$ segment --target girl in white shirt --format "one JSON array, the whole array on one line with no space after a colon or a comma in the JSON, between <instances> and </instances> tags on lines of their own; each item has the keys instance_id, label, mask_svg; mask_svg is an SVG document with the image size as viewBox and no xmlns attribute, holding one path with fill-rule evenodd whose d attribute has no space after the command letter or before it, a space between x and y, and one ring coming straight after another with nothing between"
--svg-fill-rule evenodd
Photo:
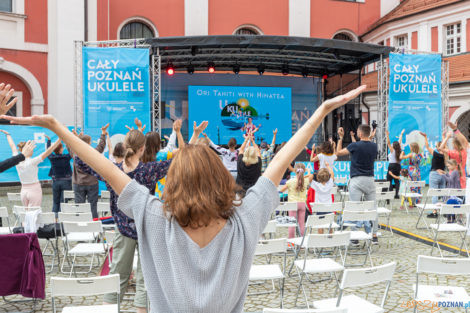
<instances>
[{"instance_id":1,"label":"girl in white shirt","mask_svg":"<svg viewBox=\"0 0 470 313\"><path fill-rule=\"evenodd\" d=\"M47 150L38 156L32 158L33 150L23 151L23 148L26 142L19 142L18 147L19 151L23 153L25 157L24 161L19 163L16 167L20 181L22 186L21 191L21 200L24 207L40 207L42 202L42 189L38 177L38 164L48 157L56 148L60 142L58 139L54 144L50 146ZM17 155L18 151L12 138L8 132L0 129L0 132L4 133L7 137L8 142L12 151L13 155Z\"/></svg>"},{"instance_id":2,"label":"girl in white shirt","mask_svg":"<svg viewBox=\"0 0 470 313\"><path fill-rule=\"evenodd\" d=\"M319 161L320 163L320 169L325 168L326 168L326 163L327 163L332 167L334 167L334 163L337 159L336 152L336 148L335 144L331 139L330 141L325 141L320 147L320 151L322 152L312 159L312 162L316 162Z\"/></svg>"}]
</instances>

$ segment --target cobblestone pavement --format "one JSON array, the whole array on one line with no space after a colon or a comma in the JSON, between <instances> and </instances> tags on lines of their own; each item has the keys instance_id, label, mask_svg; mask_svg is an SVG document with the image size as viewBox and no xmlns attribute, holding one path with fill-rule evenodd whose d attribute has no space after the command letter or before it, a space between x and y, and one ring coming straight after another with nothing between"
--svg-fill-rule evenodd
<instances>
[{"instance_id":1,"label":"cobblestone pavement","mask_svg":"<svg viewBox=\"0 0 470 313\"><path fill-rule=\"evenodd\" d=\"M393 261L397 261L397 267L385 306L385 312L413 312L412 308L406 308L406 302L412 299L412 287L416 279L416 261L418 255L429 255L431 246L396 234L392 236L388 231L381 230L383 236L379 239L379 246L373 246L372 259L375 265L383 264ZM310 280L329 279L321 282L313 283L306 281L305 285L310 303L316 300L334 297L336 282L327 275L314 275ZM391 224L399 228L425 236L430 237L429 231L425 230L416 231L415 226L417 215L415 209L408 214L404 211L398 209L398 203L394 203ZM245 307L245 312L261 312L264 307L279 307L279 293L276 284L276 292L260 295L247 295ZM421 282L429 284L451 284L461 286L470 291L470 277L440 276L422 276ZM288 277L285 282L284 308L294 308L299 278L293 271L292 277ZM380 305L385 285L376 286L352 289L350 291L368 300ZM98 297L78 297L74 298L66 297L58 298L57 304L59 308L72 303L76 305L85 305L100 304L103 298ZM52 312L52 307L49 289L49 281L51 276L66 276L55 271L47 275L46 286L46 299L39 301L36 305L36 312ZM14 304L9 304L0 299L0 312L26 312L32 309L32 303ZM253 285L249 287L249 294L268 290L272 287L270 283L260 285ZM44 189L45 194L43 202L43 211L51 211L51 199L50 190ZM443 235L442 241L455 245L459 244L457 238L451 235ZM6 193L2 188L0 192L0 206L12 207L5 198ZM132 301L123 301L121 310L133 310ZM353 256L348 258L348 262L356 263L363 260L363 256ZM451 309L441 308L439 312L464 312L464 309L455 308ZM301 292L298 300L297 307L301 308L305 306L305 301ZM282 264L282 257L273 257L272 262ZM23 299L18 296L9 296L9 300ZM95 276L98 272L97 268L88 276ZM288 266L293 260L292 254L288 258ZM423 309L418 312L431 312L431 309ZM286 236L286 232L280 232L278 237ZM257 258L255 262L263 262L264 258ZM50 262L49 258L45 257L46 263ZM381 218L381 223L385 222L385 218ZM133 286L128 290L133 293ZM438 312L436 307L433 312Z\"/></svg>"}]
</instances>

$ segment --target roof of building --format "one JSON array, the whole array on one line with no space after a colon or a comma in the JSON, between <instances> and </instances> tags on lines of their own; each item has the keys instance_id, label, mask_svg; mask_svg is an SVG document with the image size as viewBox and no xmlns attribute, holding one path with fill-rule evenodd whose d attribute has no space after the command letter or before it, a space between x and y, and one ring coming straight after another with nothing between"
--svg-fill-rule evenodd
<instances>
[{"instance_id":1,"label":"roof of building","mask_svg":"<svg viewBox=\"0 0 470 313\"><path fill-rule=\"evenodd\" d=\"M377 28L387 23L394 21L399 20L403 18L422 13L427 11L439 8L468 0L403 0L400 4L391 11L369 27L367 31L360 36L363 36L371 32Z\"/></svg>"}]
</instances>

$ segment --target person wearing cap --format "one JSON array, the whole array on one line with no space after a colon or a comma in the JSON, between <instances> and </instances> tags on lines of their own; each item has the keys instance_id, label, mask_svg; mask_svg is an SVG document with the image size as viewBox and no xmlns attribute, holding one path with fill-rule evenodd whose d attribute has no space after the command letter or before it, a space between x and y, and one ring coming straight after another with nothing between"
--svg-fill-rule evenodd
<instances>
[{"instance_id":1,"label":"person wearing cap","mask_svg":"<svg viewBox=\"0 0 470 313\"><path fill-rule=\"evenodd\" d=\"M272 159L274 154L274 150L276 137L277 133L277 127L273 132L273 137L271 145L269 147L265 141L261 142L260 147L262 167L261 171L262 171L263 174Z\"/></svg>"}]
</instances>

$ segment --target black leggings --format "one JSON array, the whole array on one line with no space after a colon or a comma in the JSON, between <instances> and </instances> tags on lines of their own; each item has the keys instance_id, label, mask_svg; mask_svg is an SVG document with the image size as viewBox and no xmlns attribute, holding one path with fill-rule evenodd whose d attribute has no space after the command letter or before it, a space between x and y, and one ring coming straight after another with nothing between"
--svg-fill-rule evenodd
<instances>
[{"instance_id":1,"label":"black leggings","mask_svg":"<svg viewBox=\"0 0 470 313\"><path fill-rule=\"evenodd\" d=\"M396 186L395 187L395 196L398 197L399 190L400 186L400 180L398 179L396 179L389 174L389 172L392 172L394 175L399 176L400 176L401 166L399 163L390 163L388 168L387 175L387 181L390 181L390 185L389 190L392 191L393 191L393 186Z\"/></svg>"}]
</instances>

